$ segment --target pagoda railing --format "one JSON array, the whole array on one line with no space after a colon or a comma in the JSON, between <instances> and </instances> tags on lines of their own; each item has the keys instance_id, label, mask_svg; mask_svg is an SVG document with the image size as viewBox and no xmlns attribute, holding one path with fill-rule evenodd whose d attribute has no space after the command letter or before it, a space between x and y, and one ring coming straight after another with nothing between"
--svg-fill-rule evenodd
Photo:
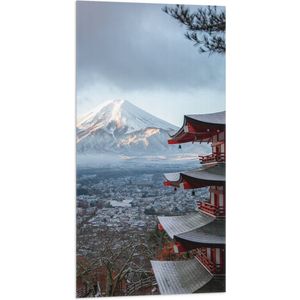
<instances>
[{"instance_id":1,"label":"pagoda railing","mask_svg":"<svg viewBox=\"0 0 300 300\"><path fill-rule=\"evenodd\" d=\"M200 210L207 213L211 214L215 216L225 216L225 211L224 207L218 207L208 202L200 201L197 204L199 210Z\"/></svg>"},{"instance_id":2,"label":"pagoda railing","mask_svg":"<svg viewBox=\"0 0 300 300\"><path fill-rule=\"evenodd\" d=\"M205 155L200 155L198 156L201 164L203 164L211 162L225 162L225 154L223 153L211 153L213 154Z\"/></svg>"},{"instance_id":3,"label":"pagoda railing","mask_svg":"<svg viewBox=\"0 0 300 300\"><path fill-rule=\"evenodd\" d=\"M195 254L196 259L197 259L213 274L218 274L222 273L222 269L220 264L217 264L213 262L209 259L204 251L198 250L196 256Z\"/></svg>"}]
</instances>

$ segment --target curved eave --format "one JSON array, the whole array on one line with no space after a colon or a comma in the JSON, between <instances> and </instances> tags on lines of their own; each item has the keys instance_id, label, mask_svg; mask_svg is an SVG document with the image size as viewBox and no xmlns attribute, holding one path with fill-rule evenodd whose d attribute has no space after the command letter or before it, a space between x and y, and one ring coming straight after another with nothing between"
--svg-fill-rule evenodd
<instances>
[{"instance_id":1,"label":"curved eave","mask_svg":"<svg viewBox=\"0 0 300 300\"><path fill-rule=\"evenodd\" d=\"M180 172L177 172L173 173L166 173L164 174L164 178L168 181L174 183L180 182L181 177L181 173Z\"/></svg>"},{"instance_id":2,"label":"curved eave","mask_svg":"<svg viewBox=\"0 0 300 300\"><path fill-rule=\"evenodd\" d=\"M202 124L211 126L220 125L218 126L222 125L225 126L226 122L226 114L225 110L220 112L205 114L197 114L185 115L185 120L188 121L193 122L197 125L202 125Z\"/></svg>"},{"instance_id":3,"label":"curved eave","mask_svg":"<svg viewBox=\"0 0 300 300\"><path fill-rule=\"evenodd\" d=\"M163 174L166 180L164 183L165 186L183 187L185 189L190 189L199 188L207 186L216 185L220 186L225 184L225 163L219 163L206 168L202 168L194 170L182 172L175 173L171 173Z\"/></svg>"},{"instance_id":4,"label":"curved eave","mask_svg":"<svg viewBox=\"0 0 300 300\"><path fill-rule=\"evenodd\" d=\"M185 115L183 125L174 135L171 135L169 141L168 139L168 144L178 144L196 141L201 142L205 141L209 142L211 137L216 134L220 132L225 131L225 111L216 113L209 114L205 114Z\"/></svg>"},{"instance_id":5,"label":"curved eave","mask_svg":"<svg viewBox=\"0 0 300 300\"><path fill-rule=\"evenodd\" d=\"M175 240L183 244L186 248L191 249L201 247L208 247L212 246L217 247L225 247L225 220L216 220L200 228L190 231L185 232L174 236Z\"/></svg>"},{"instance_id":6,"label":"curved eave","mask_svg":"<svg viewBox=\"0 0 300 300\"><path fill-rule=\"evenodd\" d=\"M206 225L211 222L214 221L215 217L207 215L207 214L200 212L196 212L196 213L180 216L158 216L159 223L160 223L165 231L166 231L170 238L174 239L174 236L179 235L182 233L196 229Z\"/></svg>"},{"instance_id":7,"label":"curved eave","mask_svg":"<svg viewBox=\"0 0 300 300\"><path fill-rule=\"evenodd\" d=\"M152 268L159 288L160 293L164 295L173 294L183 294L194 293L208 283L214 276L196 259L189 259L191 260L177 261L151 261Z\"/></svg>"}]
</instances>

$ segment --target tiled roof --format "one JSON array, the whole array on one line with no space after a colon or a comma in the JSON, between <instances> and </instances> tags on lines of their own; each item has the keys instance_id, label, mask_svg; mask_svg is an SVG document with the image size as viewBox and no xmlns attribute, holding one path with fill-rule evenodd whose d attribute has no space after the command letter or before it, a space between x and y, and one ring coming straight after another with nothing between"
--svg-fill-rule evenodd
<instances>
[{"instance_id":1,"label":"tiled roof","mask_svg":"<svg viewBox=\"0 0 300 300\"><path fill-rule=\"evenodd\" d=\"M214 134L220 131L225 131L225 111L220 112L207 114L201 114L185 115L182 127L173 135L170 136L168 143L170 144L183 143L195 141L201 141L208 140ZM193 132L188 130L189 125L195 127Z\"/></svg>"},{"instance_id":2,"label":"tiled roof","mask_svg":"<svg viewBox=\"0 0 300 300\"><path fill-rule=\"evenodd\" d=\"M220 163L208 168L202 168L195 170L188 171L182 172L180 173L184 176L182 177L187 176L193 178L202 180L217 181L224 181L225 183L225 163Z\"/></svg>"},{"instance_id":3,"label":"tiled roof","mask_svg":"<svg viewBox=\"0 0 300 300\"><path fill-rule=\"evenodd\" d=\"M209 245L225 245L225 220L223 219L217 219L212 222L207 224L207 225L200 227L194 230L189 231L176 235L175 238L176 240L202 244Z\"/></svg>"},{"instance_id":4,"label":"tiled roof","mask_svg":"<svg viewBox=\"0 0 300 300\"><path fill-rule=\"evenodd\" d=\"M213 275L196 259L189 259L191 260L177 261L151 261L152 266L159 289L161 294L181 294L192 293L196 291L202 287L212 279Z\"/></svg>"},{"instance_id":5,"label":"tiled roof","mask_svg":"<svg viewBox=\"0 0 300 300\"><path fill-rule=\"evenodd\" d=\"M198 212L195 213L182 216L158 216L159 221L162 226L169 236L172 238L176 235L199 228L213 221L215 218L204 213Z\"/></svg>"},{"instance_id":6,"label":"tiled roof","mask_svg":"<svg viewBox=\"0 0 300 300\"><path fill-rule=\"evenodd\" d=\"M165 179L170 182L179 184L180 183L184 180L189 180L189 179L206 182L208 181L212 183L215 182L219 183L221 182L225 182L225 163L218 163L216 164L208 167L204 167L188 171L184 171L176 173L168 173L164 174Z\"/></svg>"},{"instance_id":7,"label":"tiled roof","mask_svg":"<svg viewBox=\"0 0 300 300\"><path fill-rule=\"evenodd\" d=\"M185 117L193 120L197 122L201 122L211 124L220 124L225 125L225 111L220 112L207 114L199 114L185 115Z\"/></svg>"}]
</instances>

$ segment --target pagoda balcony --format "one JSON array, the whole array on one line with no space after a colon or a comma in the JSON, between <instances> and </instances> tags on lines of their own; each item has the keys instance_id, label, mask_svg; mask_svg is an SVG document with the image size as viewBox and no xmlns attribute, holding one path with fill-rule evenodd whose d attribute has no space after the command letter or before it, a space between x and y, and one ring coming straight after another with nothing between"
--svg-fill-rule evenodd
<instances>
[{"instance_id":1,"label":"pagoda balcony","mask_svg":"<svg viewBox=\"0 0 300 300\"><path fill-rule=\"evenodd\" d=\"M213 215L217 217L225 217L225 208L223 207L218 207L208 202L200 201L198 202L197 203L198 209L206 213Z\"/></svg>"},{"instance_id":2,"label":"pagoda balcony","mask_svg":"<svg viewBox=\"0 0 300 300\"><path fill-rule=\"evenodd\" d=\"M200 163L202 164L214 162L225 162L225 154L223 153L211 153L213 154L205 155L206 156L200 155L198 156L199 158Z\"/></svg>"},{"instance_id":3,"label":"pagoda balcony","mask_svg":"<svg viewBox=\"0 0 300 300\"><path fill-rule=\"evenodd\" d=\"M223 269L221 265L222 264L217 264L213 262L207 257L206 253L200 250L198 250L196 256L195 254L195 258L199 261L213 274L221 274L223 273Z\"/></svg>"}]
</instances>

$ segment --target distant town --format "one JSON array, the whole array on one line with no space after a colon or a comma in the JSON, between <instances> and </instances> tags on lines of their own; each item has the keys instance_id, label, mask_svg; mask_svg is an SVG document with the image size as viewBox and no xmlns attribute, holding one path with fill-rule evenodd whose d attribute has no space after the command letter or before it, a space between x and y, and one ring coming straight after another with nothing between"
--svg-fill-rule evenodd
<instances>
[{"instance_id":1,"label":"distant town","mask_svg":"<svg viewBox=\"0 0 300 300\"><path fill-rule=\"evenodd\" d=\"M167 188L163 186L163 170L152 174L144 174L143 171L136 170L130 174L113 174L109 177L98 170L95 174L92 174L90 169L87 175L84 171L78 172L77 185L77 224L88 218L87 224L96 228L102 227L114 231L129 231L145 232L153 230L157 224L157 215L180 215L196 211L197 209L196 200L207 197L209 191L201 189L196 191L196 197L192 192L188 193L182 190L175 190L171 188Z\"/></svg>"},{"instance_id":2,"label":"distant town","mask_svg":"<svg viewBox=\"0 0 300 300\"><path fill-rule=\"evenodd\" d=\"M178 169L180 165L171 168L159 166L148 168L139 166L135 168L110 170L85 168L77 170L77 264L77 297L85 297L88 291L94 290L105 294L110 293L105 284L106 280L100 276L106 277L109 267L104 267L106 258L111 261L112 269L119 269L117 264L124 264L130 255L125 249L132 243L137 255L130 264L137 266L137 271L129 272L126 278L126 286L118 286L116 293L111 291L111 295L154 295L159 293L153 274L150 260L159 257L162 253L165 242L169 240L166 234L162 234L158 229L158 221L157 216L162 215L166 216L187 214L197 210L196 201L208 197L208 189L200 189L195 193L163 187L164 180L163 175L164 171L172 172ZM113 258L120 255L119 261L115 262ZM130 278L140 273L139 278ZM91 281L91 288L86 284ZM98 287L93 285L98 281ZM96 295L97 292L92 293L88 295Z\"/></svg>"}]
</instances>

